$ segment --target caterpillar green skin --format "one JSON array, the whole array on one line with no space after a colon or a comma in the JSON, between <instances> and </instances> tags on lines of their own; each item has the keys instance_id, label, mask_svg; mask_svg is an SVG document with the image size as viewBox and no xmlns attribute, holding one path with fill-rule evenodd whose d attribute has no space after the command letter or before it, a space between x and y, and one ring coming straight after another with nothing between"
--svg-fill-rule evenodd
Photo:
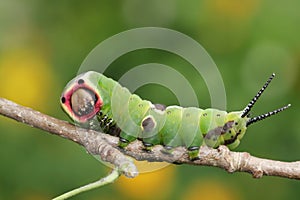
<instances>
[{"instance_id":1,"label":"caterpillar green skin","mask_svg":"<svg viewBox=\"0 0 300 200\"><path fill-rule=\"evenodd\" d=\"M119 146L124 148L131 142L137 139L141 140L147 150L151 150L152 146L160 144L165 146L167 150L180 146L185 146L188 150L190 159L198 159L200 145L206 145L210 147L216 148L221 145L225 145L232 149L236 148L239 144L245 133L248 126L253 123L268 117L284 110L290 106L290 104L281 108L256 117L250 118L248 114L254 104L271 81L276 74L273 74L258 93L246 107L243 111L228 112L210 108L203 109L192 107L185 108L177 106L170 106L166 107L160 104L153 104L149 101L143 100L138 96L129 92L129 90L122 86L117 82L97 72L89 71L76 77L68 83L63 92L61 98L61 105L64 111L77 123L84 127L97 130L101 130L106 133L120 137Z\"/></svg>"}]
</instances>

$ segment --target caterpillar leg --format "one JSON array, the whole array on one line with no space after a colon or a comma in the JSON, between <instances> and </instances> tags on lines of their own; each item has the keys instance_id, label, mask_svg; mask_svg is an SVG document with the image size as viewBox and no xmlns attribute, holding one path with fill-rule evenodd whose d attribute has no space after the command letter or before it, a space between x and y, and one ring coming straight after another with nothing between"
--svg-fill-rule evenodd
<instances>
[{"instance_id":1,"label":"caterpillar leg","mask_svg":"<svg viewBox=\"0 0 300 200\"><path fill-rule=\"evenodd\" d=\"M144 149L142 150L145 150L147 152L151 152L152 151L152 147L155 146L151 143L150 143L143 141Z\"/></svg>"},{"instance_id":2,"label":"caterpillar leg","mask_svg":"<svg viewBox=\"0 0 300 200\"><path fill-rule=\"evenodd\" d=\"M226 145L230 150L234 149L235 148L240 144L240 140L238 139L235 140L235 141Z\"/></svg>"},{"instance_id":3,"label":"caterpillar leg","mask_svg":"<svg viewBox=\"0 0 300 200\"><path fill-rule=\"evenodd\" d=\"M120 136L118 145L120 148L124 148L130 143L127 139L123 138L122 139Z\"/></svg>"},{"instance_id":4,"label":"caterpillar leg","mask_svg":"<svg viewBox=\"0 0 300 200\"><path fill-rule=\"evenodd\" d=\"M119 139L120 137L118 146L121 148L125 148L127 145L137 139L135 138L137 137L129 135L122 131L121 132L119 137Z\"/></svg>"},{"instance_id":5,"label":"caterpillar leg","mask_svg":"<svg viewBox=\"0 0 300 200\"><path fill-rule=\"evenodd\" d=\"M190 146L188 149L188 151L189 159L193 161L196 160L200 159L199 156L198 157L200 147L198 146Z\"/></svg>"},{"instance_id":6,"label":"caterpillar leg","mask_svg":"<svg viewBox=\"0 0 300 200\"><path fill-rule=\"evenodd\" d=\"M161 150L162 153L167 154L172 154L173 148L172 146L167 145L163 147L165 148Z\"/></svg>"}]
</instances>

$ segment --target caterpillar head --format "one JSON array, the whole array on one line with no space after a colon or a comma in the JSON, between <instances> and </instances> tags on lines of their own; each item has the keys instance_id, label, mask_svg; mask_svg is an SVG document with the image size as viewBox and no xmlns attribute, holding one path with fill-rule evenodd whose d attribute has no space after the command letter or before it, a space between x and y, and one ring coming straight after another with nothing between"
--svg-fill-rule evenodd
<instances>
[{"instance_id":1,"label":"caterpillar head","mask_svg":"<svg viewBox=\"0 0 300 200\"><path fill-rule=\"evenodd\" d=\"M79 75L70 81L64 89L61 96L61 105L64 111L75 121L80 123L84 123L93 118L100 110L102 106L103 102L97 88L97 84L99 80L99 78L95 72L88 72Z\"/></svg>"}]
</instances>

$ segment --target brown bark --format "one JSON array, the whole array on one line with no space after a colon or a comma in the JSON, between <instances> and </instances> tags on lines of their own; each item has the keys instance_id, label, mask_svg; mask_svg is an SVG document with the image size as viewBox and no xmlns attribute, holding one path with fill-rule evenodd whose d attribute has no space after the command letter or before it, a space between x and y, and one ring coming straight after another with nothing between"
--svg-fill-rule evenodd
<instances>
[{"instance_id":1,"label":"brown bark","mask_svg":"<svg viewBox=\"0 0 300 200\"><path fill-rule=\"evenodd\" d=\"M217 149L214 149L202 146L200 150L200 159L193 161L189 160L186 149L182 147L175 148L170 155L162 152L163 148L161 145L156 145L151 153L144 151L141 141L136 141L130 144L124 149L117 148L118 138L102 133L77 127L69 123L52 117L2 98L0 98L0 114L18 121L43 130L75 142L85 147L89 153L99 155L102 160L109 162L120 169L122 173L128 177L134 177L139 174L131 159L124 155L128 155L138 160L143 160L160 162L161 161L172 163L213 166L222 168L229 172L247 172L252 174L256 178L262 177L263 175L283 177L293 179L300 179L300 161L292 162L285 162L259 158L252 156L246 152L235 152L231 151L225 146L221 146Z\"/></svg>"}]
</instances>

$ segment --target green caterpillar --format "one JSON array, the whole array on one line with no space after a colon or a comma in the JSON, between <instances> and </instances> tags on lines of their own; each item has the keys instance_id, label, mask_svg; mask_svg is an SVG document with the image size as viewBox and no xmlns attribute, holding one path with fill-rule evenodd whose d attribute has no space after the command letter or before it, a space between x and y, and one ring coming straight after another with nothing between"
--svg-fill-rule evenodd
<instances>
[{"instance_id":1,"label":"green caterpillar","mask_svg":"<svg viewBox=\"0 0 300 200\"><path fill-rule=\"evenodd\" d=\"M97 72L89 71L76 77L68 83L63 92L61 98L61 105L65 112L77 123L84 127L101 131L119 137L119 146L123 148L133 141L139 139L143 142L145 149L150 151L152 146L160 144L165 146L166 150L170 150L174 147L181 146L187 147L191 161L198 158L199 150L200 146L204 144L210 147L216 148L221 145L225 145L232 149L238 146L245 133L248 126L256 122L276 114L290 107L290 104L276 110L254 117L250 118L249 113L252 107L275 76L273 73L264 85L245 108L243 111L228 112L210 108L206 109L202 109L193 107L165 106L160 104L153 104L149 101L143 100L138 96L129 92L129 90L123 87L117 82Z\"/></svg>"}]
</instances>

